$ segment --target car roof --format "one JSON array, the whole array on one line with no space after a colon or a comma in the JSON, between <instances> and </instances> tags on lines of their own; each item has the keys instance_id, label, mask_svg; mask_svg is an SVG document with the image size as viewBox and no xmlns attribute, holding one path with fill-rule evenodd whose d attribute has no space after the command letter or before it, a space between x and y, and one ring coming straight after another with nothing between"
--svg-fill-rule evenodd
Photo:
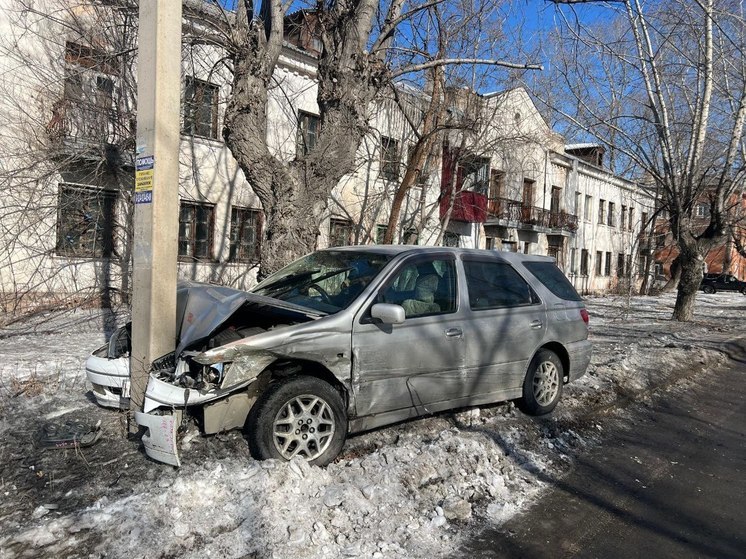
<instances>
[{"instance_id":1,"label":"car roof","mask_svg":"<svg viewBox=\"0 0 746 559\"><path fill-rule=\"evenodd\" d=\"M409 245L356 245L354 246L331 247L323 251L364 252L379 254L398 255L408 253L408 254L451 253L455 255L471 256L476 257L488 257L500 259L511 263L536 261L539 262L555 262L554 258L548 256L538 255L530 255L519 253L503 251L431 246Z\"/></svg>"}]
</instances>

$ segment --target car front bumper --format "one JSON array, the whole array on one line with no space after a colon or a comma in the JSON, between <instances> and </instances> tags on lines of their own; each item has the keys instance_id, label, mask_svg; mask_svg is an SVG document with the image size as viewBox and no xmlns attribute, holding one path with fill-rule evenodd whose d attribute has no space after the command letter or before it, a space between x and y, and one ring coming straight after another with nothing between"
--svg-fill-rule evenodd
<instances>
[{"instance_id":1,"label":"car front bumper","mask_svg":"<svg viewBox=\"0 0 746 559\"><path fill-rule=\"evenodd\" d=\"M177 431L182 419L182 412L177 410L172 412L165 412L157 415L143 412L135 412L136 423L141 427L145 428L145 432L141 438L147 455L154 460L179 467L180 463L178 448Z\"/></svg>"},{"instance_id":2,"label":"car front bumper","mask_svg":"<svg viewBox=\"0 0 746 559\"><path fill-rule=\"evenodd\" d=\"M108 346L103 346L90 355L85 363L86 377L91 386L93 395L100 406L122 409L129 408L130 392L130 380L129 357L110 358L106 357Z\"/></svg>"}]
</instances>

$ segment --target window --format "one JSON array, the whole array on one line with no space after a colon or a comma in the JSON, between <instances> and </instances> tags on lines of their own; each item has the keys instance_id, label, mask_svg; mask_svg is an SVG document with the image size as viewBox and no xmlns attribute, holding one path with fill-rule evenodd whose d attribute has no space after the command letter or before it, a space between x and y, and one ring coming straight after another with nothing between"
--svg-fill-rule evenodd
<instances>
[{"instance_id":1,"label":"window","mask_svg":"<svg viewBox=\"0 0 746 559\"><path fill-rule=\"evenodd\" d=\"M642 229L644 229L648 224L648 216L647 212L642 212L641 214L641 232L643 232ZM632 230L632 226L630 223L630 230Z\"/></svg>"},{"instance_id":2,"label":"window","mask_svg":"<svg viewBox=\"0 0 746 559\"><path fill-rule=\"evenodd\" d=\"M535 181L525 178L523 182L522 201L523 208L528 208L533 206L534 196L534 191Z\"/></svg>"},{"instance_id":3,"label":"window","mask_svg":"<svg viewBox=\"0 0 746 559\"><path fill-rule=\"evenodd\" d=\"M592 210L592 197L588 195L585 196L584 215L584 220L588 222L592 221L591 220Z\"/></svg>"},{"instance_id":4,"label":"window","mask_svg":"<svg viewBox=\"0 0 746 559\"><path fill-rule=\"evenodd\" d=\"M703 203L698 203L695 207L694 216L698 218L704 218L709 217L710 213L710 209L709 204Z\"/></svg>"},{"instance_id":5,"label":"window","mask_svg":"<svg viewBox=\"0 0 746 559\"><path fill-rule=\"evenodd\" d=\"M646 258L645 255L641 254L639 255L638 256L638 267L637 274L641 277L645 275L646 262Z\"/></svg>"},{"instance_id":6,"label":"window","mask_svg":"<svg viewBox=\"0 0 746 559\"><path fill-rule=\"evenodd\" d=\"M605 262L604 273L605 276L610 276L611 274L612 253L610 252L606 252Z\"/></svg>"},{"instance_id":7,"label":"window","mask_svg":"<svg viewBox=\"0 0 746 559\"><path fill-rule=\"evenodd\" d=\"M624 231L626 227L626 219L627 207L624 205L621 206L620 219L620 228L623 232Z\"/></svg>"},{"instance_id":8,"label":"window","mask_svg":"<svg viewBox=\"0 0 746 559\"><path fill-rule=\"evenodd\" d=\"M628 228L629 232L633 230L634 218L634 208L630 206L629 211Z\"/></svg>"},{"instance_id":9,"label":"window","mask_svg":"<svg viewBox=\"0 0 746 559\"><path fill-rule=\"evenodd\" d=\"M576 217L581 215L582 193L576 191L575 194L575 204L574 208Z\"/></svg>"},{"instance_id":10,"label":"window","mask_svg":"<svg viewBox=\"0 0 746 559\"><path fill-rule=\"evenodd\" d=\"M309 153L316 146L319 130L320 118L316 115L299 110L298 119L298 126L296 152L297 156L303 156Z\"/></svg>"},{"instance_id":11,"label":"window","mask_svg":"<svg viewBox=\"0 0 746 559\"><path fill-rule=\"evenodd\" d=\"M451 247L458 248L460 244L460 237L459 235L449 231L445 231L443 237L442 246L447 247Z\"/></svg>"},{"instance_id":12,"label":"window","mask_svg":"<svg viewBox=\"0 0 746 559\"><path fill-rule=\"evenodd\" d=\"M456 311L456 279L455 262L451 259L435 259L431 258L405 265L378 295L378 302L390 303L401 305L405 311L406 318L411 318L430 315L451 313Z\"/></svg>"},{"instance_id":13,"label":"window","mask_svg":"<svg viewBox=\"0 0 746 559\"><path fill-rule=\"evenodd\" d=\"M498 200L504 196L505 184L505 172L500 170L492 169L490 175L490 193L489 198L493 200Z\"/></svg>"},{"instance_id":14,"label":"window","mask_svg":"<svg viewBox=\"0 0 746 559\"><path fill-rule=\"evenodd\" d=\"M184 259L209 260L212 256L213 240L214 206L189 202L181 202L180 207L178 256Z\"/></svg>"},{"instance_id":15,"label":"window","mask_svg":"<svg viewBox=\"0 0 746 559\"><path fill-rule=\"evenodd\" d=\"M218 135L218 104L219 90L218 86L192 77L186 77L184 104L184 119L183 132L187 134L217 139Z\"/></svg>"},{"instance_id":16,"label":"window","mask_svg":"<svg viewBox=\"0 0 746 559\"><path fill-rule=\"evenodd\" d=\"M599 251L596 252L595 272L596 276L600 276L602 275L603 265L603 252Z\"/></svg>"},{"instance_id":17,"label":"window","mask_svg":"<svg viewBox=\"0 0 746 559\"><path fill-rule=\"evenodd\" d=\"M589 253L587 249L581 249L580 274L587 276L589 272Z\"/></svg>"},{"instance_id":18,"label":"window","mask_svg":"<svg viewBox=\"0 0 746 559\"><path fill-rule=\"evenodd\" d=\"M482 261L464 260L465 275L469 296L470 307L474 310L499 308L526 305L538 302L538 298L525 280L508 263Z\"/></svg>"},{"instance_id":19,"label":"window","mask_svg":"<svg viewBox=\"0 0 746 559\"><path fill-rule=\"evenodd\" d=\"M63 184L59 185L56 255L95 258L108 257L112 255L115 223L115 206L116 196L114 192L101 189Z\"/></svg>"},{"instance_id":20,"label":"window","mask_svg":"<svg viewBox=\"0 0 746 559\"><path fill-rule=\"evenodd\" d=\"M507 252L517 252L518 249L517 242L511 241L503 241L502 244L502 251Z\"/></svg>"},{"instance_id":21,"label":"window","mask_svg":"<svg viewBox=\"0 0 746 559\"><path fill-rule=\"evenodd\" d=\"M608 207L608 216L607 214L608 221L607 223L609 227L615 227L616 223L615 218L616 218L615 209L615 205L613 202L609 202Z\"/></svg>"},{"instance_id":22,"label":"window","mask_svg":"<svg viewBox=\"0 0 746 559\"><path fill-rule=\"evenodd\" d=\"M550 213L554 214L558 214L560 211L560 202L562 195L562 190L560 187L552 186L551 194L550 209Z\"/></svg>"},{"instance_id":23,"label":"window","mask_svg":"<svg viewBox=\"0 0 746 559\"><path fill-rule=\"evenodd\" d=\"M230 245L229 262L253 262L259 260L259 254L261 234L261 212L252 209L232 207L231 214Z\"/></svg>"},{"instance_id":24,"label":"window","mask_svg":"<svg viewBox=\"0 0 746 559\"><path fill-rule=\"evenodd\" d=\"M384 244L385 237L388 227L387 225L380 225L380 224L376 226L376 235L375 240L376 244Z\"/></svg>"},{"instance_id":25,"label":"window","mask_svg":"<svg viewBox=\"0 0 746 559\"><path fill-rule=\"evenodd\" d=\"M409 228L404 231L403 238L403 243L409 245L418 245L419 234L416 228Z\"/></svg>"},{"instance_id":26,"label":"window","mask_svg":"<svg viewBox=\"0 0 746 559\"><path fill-rule=\"evenodd\" d=\"M115 57L104 52L67 41L65 55L63 104L56 104L53 108L53 116L49 126L51 131L96 142L106 141L111 127L113 105L114 79L118 72Z\"/></svg>"},{"instance_id":27,"label":"window","mask_svg":"<svg viewBox=\"0 0 746 559\"><path fill-rule=\"evenodd\" d=\"M604 199L600 199L599 201L598 218L598 223L601 224L605 224L606 222L606 202Z\"/></svg>"},{"instance_id":28,"label":"window","mask_svg":"<svg viewBox=\"0 0 746 559\"><path fill-rule=\"evenodd\" d=\"M400 168L399 145L398 141L388 137L383 136L381 139L381 151L380 174L384 179L391 180L398 180Z\"/></svg>"},{"instance_id":29,"label":"window","mask_svg":"<svg viewBox=\"0 0 746 559\"><path fill-rule=\"evenodd\" d=\"M622 252L618 254L617 263L617 277L622 278L625 276L625 256Z\"/></svg>"},{"instance_id":30,"label":"window","mask_svg":"<svg viewBox=\"0 0 746 559\"><path fill-rule=\"evenodd\" d=\"M577 272L576 263L577 251L576 247L571 249L570 264L570 270L571 274L576 274Z\"/></svg>"},{"instance_id":31,"label":"window","mask_svg":"<svg viewBox=\"0 0 746 559\"><path fill-rule=\"evenodd\" d=\"M338 219L331 219L330 224L329 245L330 247L351 245L352 241L353 225L351 221Z\"/></svg>"},{"instance_id":32,"label":"window","mask_svg":"<svg viewBox=\"0 0 746 559\"><path fill-rule=\"evenodd\" d=\"M567 279L560 269L555 264L548 262L526 262L524 265L537 279L555 295L565 300L578 301L582 300L577 293L572 285Z\"/></svg>"}]
</instances>

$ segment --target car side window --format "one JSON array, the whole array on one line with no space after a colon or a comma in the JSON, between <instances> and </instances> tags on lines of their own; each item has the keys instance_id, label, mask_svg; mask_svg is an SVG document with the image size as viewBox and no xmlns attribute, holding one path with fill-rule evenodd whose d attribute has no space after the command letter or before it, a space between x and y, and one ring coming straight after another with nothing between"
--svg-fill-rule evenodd
<instances>
[{"instance_id":1,"label":"car side window","mask_svg":"<svg viewBox=\"0 0 746 559\"><path fill-rule=\"evenodd\" d=\"M403 307L407 318L450 313L456 311L456 275L454 261L449 259L442 259L434 258L407 265L400 270L393 279L383 288L378 297L378 302L396 304Z\"/></svg>"},{"instance_id":2,"label":"car side window","mask_svg":"<svg viewBox=\"0 0 746 559\"><path fill-rule=\"evenodd\" d=\"M466 282L469 293L469 300L471 309L476 310L500 308L527 305L535 303L539 300L529 285L508 263L489 261L464 261L466 276Z\"/></svg>"}]
</instances>

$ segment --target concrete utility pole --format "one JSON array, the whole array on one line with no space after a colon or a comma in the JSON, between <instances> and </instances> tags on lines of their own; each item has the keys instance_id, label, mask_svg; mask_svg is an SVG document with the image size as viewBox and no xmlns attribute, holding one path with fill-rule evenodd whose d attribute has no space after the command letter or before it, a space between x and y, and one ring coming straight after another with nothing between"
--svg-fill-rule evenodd
<instances>
[{"instance_id":1,"label":"concrete utility pole","mask_svg":"<svg viewBox=\"0 0 746 559\"><path fill-rule=\"evenodd\" d=\"M177 257L179 204L178 193L178 158L180 135L181 47L182 1L164 0L141 0L139 7L138 88L134 244L132 316L132 348L130 360L131 395L130 432L137 432L133 412L142 409L149 371L153 360L175 350Z\"/></svg>"}]
</instances>

